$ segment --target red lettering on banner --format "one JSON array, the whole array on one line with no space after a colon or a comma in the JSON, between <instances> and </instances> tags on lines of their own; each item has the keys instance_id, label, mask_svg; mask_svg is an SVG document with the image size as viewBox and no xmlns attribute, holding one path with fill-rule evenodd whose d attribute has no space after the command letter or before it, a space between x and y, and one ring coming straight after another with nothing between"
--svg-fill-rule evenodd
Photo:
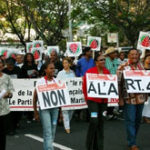
<instances>
[{"instance_id":1,"label":"red lettering on banner","mask_svg":"<svg viewBox=\"0 0 150 150\"><path fill-rule=\"evenodd\" d=\"M43 85L40 85L37 87L40 93L41 92L54 90L58 90L63 89L65 88L65 84L61 85L59 85L55 83L51 84Z\"/></svg>"},{"instance_id":2,"label":"red lettering on banner","mask_svg":"<svg viewBox=\"0 0 150 150\"><path fill-rule=\"evenodd\" d=\"M128 71L125 71L125 75L126 77L133 76L150 76L150 71L143 70L139 71L135 70L130 71L132 70Z\"/></svg>"},{"instance_id":3,"label":"red lettering on banner","mask_svg":"<svg viewBox=\"0 0 150 150\"><path fill-rule=\"evenodd\" d=\"M91 80L102 80L109 81L107 80L112 81L116 81L117 79L117 77L112 75L104 75L92 74L88 74L88 79Z\"/></svg>"}]
</instances>

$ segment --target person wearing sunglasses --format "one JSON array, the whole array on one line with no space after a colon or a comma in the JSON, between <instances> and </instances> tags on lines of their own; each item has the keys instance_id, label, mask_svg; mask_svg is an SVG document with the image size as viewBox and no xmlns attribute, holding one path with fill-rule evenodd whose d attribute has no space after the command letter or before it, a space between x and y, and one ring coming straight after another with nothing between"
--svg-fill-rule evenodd
<instances>
[{"instance_id":1,"label":"person wearing sunglasses","mask_svg":"<svg viewBox=\"0 0 150 150\"><path fill-rule=\"evenodd\" d=\"M104 122L103 113L107 108L107 101L109 100L102 98L96 98L88 97L87 94L86 74L88 73L97 74L110 74L109 69L108 71L105 67L105 57L102 55L104 54L96 54L94 60L96 65L97 66L93 67L86 72L83 78L83 85L82 83L83 93L88 106L88 110L90 115L90 119L87 136L86 141L86 146L87 150L103 150L104 144L103 146L104 136Z\"/></svg>"}]
</instances>

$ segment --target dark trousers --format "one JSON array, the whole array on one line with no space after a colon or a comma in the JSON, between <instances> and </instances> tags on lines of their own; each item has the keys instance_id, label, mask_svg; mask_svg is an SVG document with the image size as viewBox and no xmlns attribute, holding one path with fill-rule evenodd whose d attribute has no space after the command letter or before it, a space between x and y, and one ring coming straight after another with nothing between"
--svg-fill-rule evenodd
<instances>
[{"instance_id":1,"label":"dark trousers","mask_svg":"<svg viewBox=\"0 0 150 150\"><path fill-rule=\"evenodd\" d=\"M3 116L0 116L0 150L5 150L6 144L6 119L7 115Z\"/></svg>"},{"instance_id":2,"label":"dark trousers","mask_svg":"<svg viewBox=\"0 0 150 150\"><path fill-rule=\"evenodd\" d=\"M101 150L105 149L102 147L104 147L103 143L104 139L104 119L102 114L104 110L105 111L107 107L107 104L96 103L96 102L88 100L87 102L88 106L89 113L90 117L90 121L87 135L86 144L87 150Z\"/></svg>"}]
</instances>

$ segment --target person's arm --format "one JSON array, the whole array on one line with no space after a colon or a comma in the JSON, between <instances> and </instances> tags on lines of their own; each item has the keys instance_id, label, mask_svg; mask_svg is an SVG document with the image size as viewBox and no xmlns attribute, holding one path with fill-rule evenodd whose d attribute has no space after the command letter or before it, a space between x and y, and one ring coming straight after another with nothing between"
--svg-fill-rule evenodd
<instances>
[{"instance_id":1,"label":"person's arm","mask_svg":"<svg viewBox=\"0 0 150 150\"><path fill-rule=\"evenodd\" d=\"M39 121L40 119L39 118L39 114L37 110L37 99L38 101L37 92L35 88L33 98L33 104L34 112L34 116L35 120Z\"/></svg>"}]
</instances>

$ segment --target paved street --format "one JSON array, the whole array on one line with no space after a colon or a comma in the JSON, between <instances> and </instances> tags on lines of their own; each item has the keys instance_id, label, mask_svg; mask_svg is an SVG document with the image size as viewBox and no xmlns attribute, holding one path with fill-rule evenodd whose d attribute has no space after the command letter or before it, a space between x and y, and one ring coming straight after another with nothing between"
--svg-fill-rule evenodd
<instances>
[{"instance_id":1,"label":"paved street","mask_svg":"<svg viewBox=\"0 0 150 150\"><path fill-rule=\"evenodd\" d=\"M30 124L28 124L24 121L23 120L21 129L18 130L18 134L14 136L7 136L7 149L5 150L42 150L42 134L41 127L40 123L38 123L34 121ZM61 145L56 145L55 150L60 150L64 146L66 146L62 149L67 150L71 149L76 150L85 150L85 139L88 125L89 124L83 121L77 121L73 120L71 124L71 129L72 133L70 134L66 134L62 126L58 126L56 136L55 143L59 144ZM105 124L105 150L127 150L125 135L125 133L123 121L106 121ZM138 143L141 148L140 150L150 150L150 125L146 124L142 124L141 127L138 138Z\"/></svg>"}]
</instances>

